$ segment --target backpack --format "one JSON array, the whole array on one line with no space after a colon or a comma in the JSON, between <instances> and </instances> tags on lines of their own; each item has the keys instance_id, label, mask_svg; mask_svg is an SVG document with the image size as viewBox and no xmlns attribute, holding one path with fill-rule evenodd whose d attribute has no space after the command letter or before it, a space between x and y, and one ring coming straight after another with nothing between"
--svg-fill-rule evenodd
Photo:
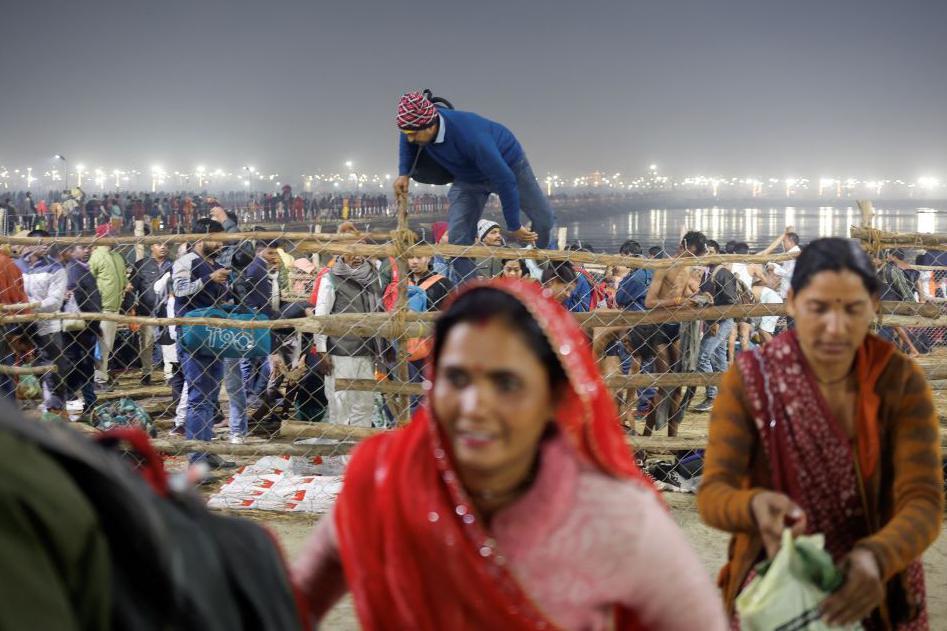
<instances>
[{"instance_id":1,"label":"backpack","mask_svg":"<svg viewBox=\"0 0 947 631\"><path fill-rule=\"evenodd\" d=\"M445 277L439 274L434 274L418 285L408 285L408 306L411 311L420 312L425 312L429 310L429 300L426 292L435 283ZM433 339L429 336L417 338L408 338L406 347L409 361L419 361L429 356L433 349Z\"/></svg>"},{"instance_id":2,"label":"backpack","mask_svg":"<svg viewBox=\"0 0 947 631\"><path fill-rule=\"evenodd\" d=\"M206 357L217 358L234 358L267 357L271 352L271 331L267 329L242 329L198 324L194 325L186 324L178 329L180 347L186 352ZM187 312L184 317L196 319L205 318L219 318L242 321L264 321L269 319L265 314L257 313L239 306L220 305L220 306L197 309Z\"/></svg>"},{"instance_id":3,"label":"backpack","mask_svg":"<svg viewBox=\"0 0 947 631\"><path fill-rule=\"evenodd\" d=\"M40 448L72 478L98 516L100 527L109 546L112 611L111 628L141 631L186 630L228 631L233 630L302 630L304 613L291 587L288 570L273 538L262 527L243 519L212 514L197 495L172 489L161 459L142 431L128 428L114 429L90 441L65 425L32 423L7 406L0 410L0 430L14 434ZM123 443L132 449L122 451Z\"/></svg>"},{"instance_id":4,"label":"backpack","mask_svg":"<svg viewBox=\"0 0 947 631\"><path fill-rule=\"evenodd\" d=\"M747 287L746 283L734 274L734 278L736 289L736 304L749 305L757 302L751 289ZM722 269L726 269L719 265L714 271L712 278L717 283L717 273Z\"/></svg>"}]
</instances>

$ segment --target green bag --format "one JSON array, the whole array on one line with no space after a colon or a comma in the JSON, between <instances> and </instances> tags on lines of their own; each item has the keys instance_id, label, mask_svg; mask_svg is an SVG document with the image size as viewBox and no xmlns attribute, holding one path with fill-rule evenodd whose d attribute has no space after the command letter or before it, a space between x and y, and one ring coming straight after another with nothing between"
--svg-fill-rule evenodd
<instances>
[{"instance_id":1,"label":"green bag","mask_svg":"<svg viewBox=\"0 0 947 631\"><path fill-rule=\"evenodd\" d=\"M760 563L756 568L757 574L736 598L736 606L742 631L821 631L830 629L858 630L862 628L860 624L844 627L829 627L821 621L820 605L827 595L841 586L845 577L834 564L829 554L824 551L824 537L820 534L793 538L790 529L784 529L780 549L773 559Z\"/></svg>"},{"instance_id":2,"label":"green bag","mask_svg":"<svg viewBox=\"0 0 947 631\"><path fill-rule=\"evenodd\" d=\"M16 389L16 398L23 400L27 400L38 399L42 397L42 387L38 378L34 375L27 374L19 377Z\"/></svg>"},{"instance_id":3,"label":"green bag","mask_svg":"<svg viewBox=\"0 0 947 631\"><path fill-rule=\"evenodd\" d=\"M137 427L145 431L154 439L158 434L153 421L148 413L136 402L126 397L101 404L94 408L92 418L92 426L104 431L116 427L123 427L128 426Z\"/></svg>"}]
</instances>

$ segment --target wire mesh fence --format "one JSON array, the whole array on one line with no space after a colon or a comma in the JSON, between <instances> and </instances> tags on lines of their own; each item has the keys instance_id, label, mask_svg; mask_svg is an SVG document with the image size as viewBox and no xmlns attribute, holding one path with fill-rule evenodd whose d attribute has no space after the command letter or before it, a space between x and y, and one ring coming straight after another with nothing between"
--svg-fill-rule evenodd
<instances>
[{"instance_id":1,"label":"wire mesh fence","mask_svg":"<svg viewBox=\"0 0 947 631\"><path fill-rule=\"evenodd\" d=\"M790 325L784 301L795 254L705 255L699 242L685 237L679 251L649 256L632 247L623 254L598 254L574 249L540 250L509 247L488 233L475 246L422 242L408 229L407 206L401 205L398 229L390 232L251 232L83 237L4 237L13 252L0 263L7 286L0 291L2 339L0 390L53 421L67 420L94 430L127 423L143 425L175 467L197 458L228 474L217 478L212 504L219 507L322 512L337 494L347 455L361 439L408 422L425 391L425 366L431 355L430 334L439 310L466 275L515 277L542 284L585 327L605 381L613 393L630 445L642 465L663 488L692 493L699 482L709 414L720 378L738 352L762 345ZM876 331L918 359L936 390L947 382L944 332L947 267L907 263L911 249L945 247L937 236L893 235L859 227L852 233L876 259L884 295ZM17 294L12 265L24 279Z\"/></svg>"}]
</instances>

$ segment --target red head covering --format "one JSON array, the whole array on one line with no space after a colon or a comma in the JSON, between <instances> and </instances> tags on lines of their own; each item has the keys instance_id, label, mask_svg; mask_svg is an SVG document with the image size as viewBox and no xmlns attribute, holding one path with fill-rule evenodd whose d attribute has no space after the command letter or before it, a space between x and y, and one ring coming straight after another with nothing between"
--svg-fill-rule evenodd
<instances>
[{"instance_id":1,"label":"red head covering","mask_svg":"<svg viewBox=\"0 0 947 631\"><path fill-rule=\"evenodd\" d=\"M439 243L442 237L448 228L448 223L445 221L439 221L432 224L432 231L433 243L435 244Z\"/></svg>"},{"instance_id":2,"label":"red head covering","mask_svg":"<svg viewBox=\"0 0 947 631\"><path fill-rule=\"evenodd\" d=\"M403 94L400 100L396 119L399 129L409 131L417 131L430 127L437 120L437 109L420 91Z\"/></svg>"},{"instance_id":3,"label":"red head covering","mask_svg":"<svg viewBox=\"0 0 947 631\"><path fill-rule=\"evenodd\" d=\"M517 583L459 481L449 448L427 402L407 427L362 441L348 465L344 487L335 508L336 525L344 571L364 629L523 629L554 628ZM571 386L557 409L554 421L580 457L607 475L651 485L636 466L621 429L615 404L599 373L586 336L573 317L538 284L509 279L467 283L458 296L483 286L503 291L521 302L541 327L563 367ZM633 612L619 612L619 629L634 629Z\"/></svg>"}]
</instances>

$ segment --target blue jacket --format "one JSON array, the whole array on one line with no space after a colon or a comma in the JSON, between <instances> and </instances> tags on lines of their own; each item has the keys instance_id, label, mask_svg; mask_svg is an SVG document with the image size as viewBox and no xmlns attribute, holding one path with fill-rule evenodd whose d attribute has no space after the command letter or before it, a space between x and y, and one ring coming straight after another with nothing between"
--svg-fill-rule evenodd
<instances>
[{"instance_id":1,"label":"blue jacket","mask_svg":"<svg viewBox=\"0 0 947 631\"><path fill-rule=\"evenodd\" d=\"M429 156L455 177L456 181L474 184L487 184L499 195L508 230L514 231L520 228L520 202L516 176L514 170L525 158L525 153L514 135L504 126L473 113L437 108L444 122L444 142L433 142L425 147ZM409 175L419 147L408 142L405 134L400 134L399 163L399 175Z\"/></svg>"},{"instance_id":2,"label":"blue jacket","mask_svg":"<svg viewBox=\"0 0 947 631\"><path fill-rule=\"evenodd\" d=\"M637 311L645 311L645 299L653 277L653 271L649 269L641 269L639 268L628 274L622 279L616 292L616 304L620 307L626 310Z\"/></svg>"},{"instance_id":3,"label":"blue jacket","mask_svg":"<svg viewBox=\"0 0 947 631\"><path fill-rule=\"evenodd\" d=\"M257 255L242 273L235 286L235 292L241 305L265 314L272 319L275 315L272 310L271 298L272 294L272 282L269 275L269 270L265 261Z\"/></svg>"},{"instance_id":4,"label":"blue jacket","mask_svg":"<svg viewBox=\"0 0 947 631\"><path fill-rule=\"evenodd\" d=\"M568 311L573 312L590 312L593 294L593 288L584 274L577 272L576 284L574 289L564 304Z\"/></svg>"}]
</instances>

